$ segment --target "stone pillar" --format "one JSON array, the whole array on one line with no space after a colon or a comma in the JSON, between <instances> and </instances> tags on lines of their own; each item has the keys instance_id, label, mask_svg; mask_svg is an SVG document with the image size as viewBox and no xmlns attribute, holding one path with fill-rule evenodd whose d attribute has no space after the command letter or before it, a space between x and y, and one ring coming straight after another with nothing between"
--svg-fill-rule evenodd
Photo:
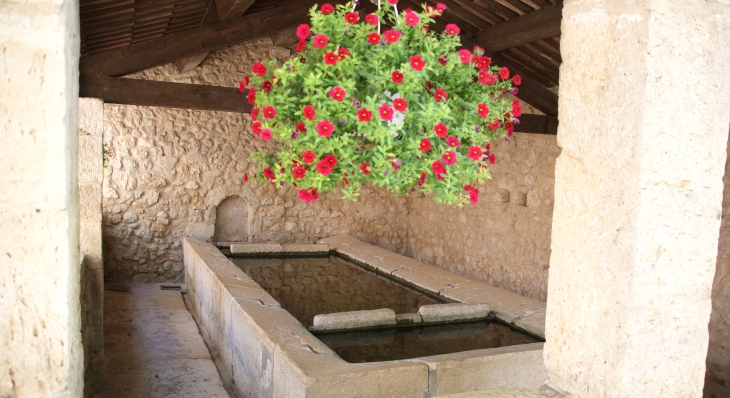
<instances>
[{"instance_id":1,"label":"stone pillar","mask_svg":"<svg viewBox=\"0 0 730 398\"><path fill-rule=\"evenodd\" d=\"M102 209L103 155L103 119L104 105L103 100L91 98L79 98L79 138L78 169L80 233L79 246L81 254L84 258L81 271L82 341L84 349L84 363L87 376L100 374L103 367L103 287L104 279L102 253Z\"/></svg>"},{"instance_id":2,"label":"stone pillar","mask_svg":"<svg viewBox=\"0 0 730 398\"><path fill-rule=\"evenodd\" d=\"M717 253L730 108L730 12L728 1L617 0L565 0L562 24L558 146L563 149L556 163L555 202L552 232L552 247L547 309L545 359L551 385L582 397L701 397L707 352L711 289Z\"/></svg>"},{"instance_id":3,"label":"stone pillar","mask_svg":"<svg viewBox=\"0 0 730 398\"><path fill-rule=\"evenodd\" d=\"M80 331L77 160L78 136L78 60L79 56L78 1L45 0L41 1L0 1L0 136L2 140L0 147L0 396L17 398L34 397L81 397L83 388L83 359Z\"/></svg>"}]
</instances>

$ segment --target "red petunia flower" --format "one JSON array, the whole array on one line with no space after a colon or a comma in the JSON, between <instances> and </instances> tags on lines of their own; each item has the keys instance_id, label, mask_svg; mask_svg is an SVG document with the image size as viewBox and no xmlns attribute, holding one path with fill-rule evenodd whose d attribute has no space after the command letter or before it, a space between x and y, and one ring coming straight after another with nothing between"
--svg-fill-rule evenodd
<instances>
[{"instance_id":1,"label":"red petunia flower","mask_svg":"<svg viewBox=\"0 0 730 398\"><path fill-rule=\"evenodd\" d=\"M441 123L434 125L434 130L435 134L439 137L444 138L447 136L448 132L448 127L445 125Z\"/></svg>"},{"instance_id":2,"label":"red petunia flower","mask_svg":"<svg viewBox=\"0 0 730 398\"><path fill-rule=\"evenodd\" d=\"M273 84L272 86L272 82L267 80L262 83L262 88L264 92L268 93L272 90Z\"/></svg>"},{"instance_id":3,"label":"red petunia flower","mask_svg":"<svg viewBox=\"0 0 730 398\"><path fill-rule=\"evenodd\" d=\"M313 37L313 45L315 48L322 49L328 44L329 40L327 36L323 34L319 34Z\"/></svg>"},{"instance_id":4,"label":"red petunia flower","mask_svg":"<svg viewBox=\"0 0 730 398\"><path fill-rule=\"evenodd\" d=\"M316 200L319 198L315 188L311 188L307 190L299 190L298 192L299 198L307 203L313 202L311 201Z\"/></svg>"},{"instance_id":5,"label":"red petunia flower","mask_svg":"<svg viewBox=\"0 0 730 398\"><path fill-rule=\"evenodd\" d=\"M397 5L398 4L398 0L388 0L389 4L393 5Z\"/></svg>"},{"instance_id":6,"label":"red petunia flower","mask_svg":"<svg viewBox=\"0 0 730 398\"><path fill-rule=\"evenodd\" d=\"M265 65L260 62L257 62L253 64L252 69L253 73L254 73L259 76L263 76L267 73L267 69Z\"/></svg>"},{"instance_id":7,"label":"red petunia flower","mask_svg":"<svg viewBox=\"0 0 730 398\"><path fill-rule=\"evenodd\" d=\"M462 64L467 64L471 61L472 57L472 53L467 49L460 49L458 53Z\"/></svg>"},{"instance_id":8,"label":"red petunia flower","mask_svg":"<svg viewBox=\"0 0 730 398\"><path fill-rule=\"evenodd\" d=\"M251 88L248 93L247 96L248 103L253 105L254 103L255 105L256 97L256 90L253 88Z\"/></svg>"},{"instance_id":9,"label":"red petunia flower","mask_svg":"<svg viewBox=\"0 0 730 398\"><path fill-rule=\"evenodd\" d=\"M316 112L313 106L309 105L308 105L303 108L303 116L310 121L314 119L316 115Z\"/></svg>"},{"instance_id":10,"label":"red petunia flower","mask_svg":"<svg viewBox=\"0 0 730 398\"><path fill-rule=\"evenodd\" d=\"M253 108L250 115L252 120L257 120L259 112L259 109L257 108Z\"/></svg>"},{"instance_id":11,"label":"red petunia flower","mask_svg":"<svg viewBox=\"0 0 730 398\"><path fill-rule=\"evenodd\" d=\"M434 95L434 99L438 102L442 102L448 99L448 95L446 91L443 88L439 88L435 90Z\"/></svg>"},{"instance_id":12,"label":"red petunia flower","mask_svg":"<svg viewBox=\"0 0 730 398\"><path fill-rule=\"evenodd\" d=\"M522 115L522 109L519 103L519 100L515 99L512 106L512 114L516 117L518 117Z\"/></svg>"},{"instance_id":13,"label":"red petunia flower","mask_svg":"<svg viewBox=\"0 0 730 398\"><path fill-rule=\"evenodd\" d=\"M242 80L239 81L239 92L243 93L244 92L246 87L250 84L250 79L248 75L245 75Z\"/></svg>"},{"instance_id":14,"label":"red petunia flower","mask_svg":"<svg viewBox=\"0 0 730 398\"><path fill-rule=\"evenodd\" d=\"M269 141L272 137L273 133L271 129L266 128L261 130L260 135L263 141Z\"/></svg>"},{"instance_id":15,"label":"red petunia flower","mask_svg":"<svg viewBox=\"0 0 730 398\"><path fill-rule=\"evenodd\" d=\"M325 137L330 137L335 128L332 122L326 119L321 121L317 124L317 129L318 135Z\"/></svg>"},{"instance_id":16,"label":"red petunia flower","mask_svg":"<svg viewBox=\"0 0 730 398\"><path fill-rule=\"evenodd\" d=\"M495 130L499 128L501 124L500 121L495 119L488 124L489 129L491 130Z\"/></svg>"},{"instance_id":17,"label":"red petunia flower","mask_svg":"<svg viewBox=\"0 0 730 398\"><path fill-rule=\"evenodd\" d=\"M471 192L470 190L470 202L475 205L478 203L479 195L479 190L475 189L474 188Z\"/></svg>"},{"instance_id":18,"label":"red petunia flower","mask_svg":"<svg viewBox=\"0 0 730 398\"><path fill-rule=\"evenodd\" d=\"M426 175L426 173L424 172L422 172L419 178L418 185L421 186L425 183Z\"/></svg>"},{"instance_id":19,"label":"red petunia flower","mask_svg":"<svg viewBox=\"0 0 730 398\"><path fill-rule=\"evenodd\" d=\"M357 111L358 120L361 122L368 122L371 120L372 116L372 112L367 109L363 108L362 108Z\"/></svg>"},{"instance_id":20,"label":"red petunia flower","mask_svg":"<svg viewBox=\"0 0 730 398\"><path fill-rule=\"evenodd\" d=\"M344 48L339 48L337 51L337 52L339 59L340 60L344 60L346 57L351 55L348 49Z\"/></svg>"},{"instance_id":21,"label":"red petunia flower","mask_svg":"<svg viewBox=\"0 0 730 398\"><path fill-rule=\"evenodd\" d=\"M445 28L445 33L448 35L458 35L460 32L460 28L455 24L447 24Z\"/></svg>"},{"instance_id":22,"label":"red petunia flower","mask_svg":"<svg viewBox=\"0 0 730 398\"><path fill-rule=\"evenodd\" d=\"M514 130L514 123L512 122L505 122L504 125L505 130L509 132L513 132Z\"/></svg>"},{"instance_id":23,"label":"red petunia flower","mask_svg":"<svg viewBox=\"0 0 730 398\"><path fill-rule=\"evenodd\" d=\"M305 123L300 122L296 124L295 128L298 132L305 133L306 133L307 130L304 124Z\"/></svg>"},{"instance_id":24,"label":"red petunia flower","mask_svg":"<svg viewBox=\"0 0 730 398\"><path fill-rule=\"evenodd\" d=\"M243 178L243 182L247 182L249 181L249 177L247 173L244 173Z\"/></svg>"},{"instance_id":25,"label":"red petunia flower","mask_svg":"<svg viewBox=\"0 0 730 398\"><path fill-rule=\"evenodd\" d=\"M330 65L335 65L339 59L338 55L333 52L327 52L324 56L324 60L325 64Z\"/></svg>"},{"instance_id":26,"label":"red petunia flower","mask_svg":"<svg viewBox=\"0 0 730 398\"><path fill-rule=\"evenodd\" d=\"M460 147L461 143L459 139L457 137L453 136L449 136L446 141L447 146L454 147Z\"/></svg>"},{"instance_id":27,"label":"red petunia flower","mask_svg":"<svg viewBox=\"0 0 730 398\"><path fill-rule=\"evenodd\" d=\"M436 8L439 12L441 15L447 8L447 6L446 5L442 3L438 3L436 7Z\"/></svg>"},{"instance_id":28,"label":"red petunia flower","mask_svg":"<svg viewBox=\"0 0 730 398\"><path fill-rule=\"evenodd\" d=\"M513 84L516 85L521 85L522 82L521 77L520 75L514 75L512 79Z\"/></svg>"},{"instance_id":29,"label":"red petunia flower","mask_svg":"<svg viewBox=\"0 0 730 398\"><path fill-rule=\"evenodd\" d=\"M275 117L277 113L277 110L272 106L267 106L262 109L263 114L264 119L271 119Z\"/></svg>"},{"instance_id":30,"label":"red petunia flower","mask_svg":"<svg viewBox=\"0 0 730 398\"><path fill-rule=\"evenodd\" d=\"M340 87L335 87L330 90L329 95L331 98L339 102L341 102L345 99L346 95L346 91Z\"/></svg>"},{"instance_id":31,"label":"red petunia flower","mask_svg":"<svg viewBox=\"0 0 730 398\"><path fill-rule=\"evenodd\" d=\"M494 154L490 154L488 158L490 164L495 164L496 160L496 155Z\"/></svg>"},{"instance_id":32,"label":"red petunia flower","mask_svg":"<svg viewBox=\"0 0 730 398\"><path fill-rule=\"evenodd\" d=\"M275 173L270 169L272 168L266 167L263 171L264 176L268 179L274 179L275 177Z\"/></svg>"},{"instance_id":33,"label":"red petunia flower","mask_svg":"<svg viewBox=\"0 0 730 398\"><path fill-rule=\"evenodd\" d=\"M428 80L425 84L425 85L427 89L428 90L432 90L434 88L433 84L429 81Z\"/></svg>"},{"instance_id":34,"label":"red petunia flower","mask_svg":"<svg viewBox=\"0 0 730 398\"><path fill-rule=\"evenodd\" d=\"M297 52L301 52L305 50L306 48L306 41L304 40L300 40L297 45L296 50Z\"/></svg>"},{"instance_id":35,"label":"red petunia flower","mask_svg":"<svg viewBox=\"0 0 730 398\"><path fill-rule=\"evenodd\" d=\"M252 123L252 130L254 134L259 135L260 135L262 129L261 125L262 126L261 122L257 122L259 121Z\"/></svg>"},{"instance_id":36,"label":"red petunia flower","mask_svg":"<svg viewBox=\"0 0 730 398\"><path fill-rule=\"evenodd\" d=\"M404 16L405 23L410 26L413 27L417 26L419 22L419 18L418 15L412 12L406 12Z\"/></svg>"},{"instance_id":37,"label":"red petunia flower","mask_svg":"<svg viewBox=\"0 0 730 398\"><path fill-rule=\"evenodd\" d=\"M437 160L432 163L432 171L437 175L443 174L447 173L447 172L443 163L442 162Z\"/></svg>"},{"instance_id":38,"label":"red petunia flower","mask_svg":"<svg viewBox=\"0 0 730 398\"><path fill-rule=\"evenodd\" d=\"M389 121L393 120L394 111L392 107L387 104L383 104L379 109L379 113L382 120Z\"/></svg>"},{"instance_id":39,"label":"red petunia flower","mask_svg":"<svg viewBox=\"0 0 730 398\"><path fill-rule=\"evenodd\" d=\"M392 81L396 83L400 83L402 82L404 77L403 73L397 70L396 70L392 72L391 77Z\"/></svg>"},{"instance_id":40,"label":"red petunia flower","mask_svg":"<svg viewBox=\"0 0 730 398\"><path fill-rule=\"evenodd\" d=\"M401 33L397 31L393 30L389 30L384 33L384 35L386 42L390 43L394 43L398 42L399 38L401 37Z\"/></svg>"},{"instance_id":41,"label":"red petunia flower","mask_svg":"<svg viewBox=\"0 0 730 398\"><path fill-rule=\"evenodd\" d=\"M402 98L396 98L394 101L393 105L396 110L400 112L405 112L408 106L408 105L407 101Z\"/></svg>"},{"instance_id":42,"label":"red petunia flower","mask_svg":"<svg viewBox=\"0 0 730 398\"><path fill-rule=\"evenodd\" d=\"M322 13L323 14L327 15L333 12L334 12L334 7L330 4L326 3L322 5L320 10Z\"/></svg>"},{"instance_id":43,"label":"red petunia flower","mask_svg":"<svg viewBox=\"0 0 730 398\"><path fill-rule=\"evenodd\" d=\"M508 79L510 75L509 69L506 67L502 67L501 69L500 67L499 74L501 79L504 80Z\"/></svg>"},{"instance_id":44,"label":"red petunia flower","mask_svg":"<svg viewBox=\"0 0 730 398\"><path fill-rule=\"evenodd\" d=\"M357 13L353 12L349 12L345 14L344 18L346 22L350 24L354 24L358 22L359 18L359 16Z\"/></svg>"},{"instance_id":45,"label":"red petunia flower","mask_svg":"<svg viewBox=\"0 0 730 398\"><path fill-rule=\"evenodd\" d=\"M480 72L479 79L479 81L483 84L490 86L494 85L497 81L496 77L492 74L484 72Z\"/></svg>"},{"instance_id":46,"label":"red petunia flower","mask_svg":"<svg viewBox=\"0 0 730 398\"><path fill-rule=\"evenodd\" d=\"M306 169L303 167L301 166L297 166L293 168L292 173L295 179L300 179L304 178L306 174Z\"/></svg>"},{"instance_id":47,"label":"red petunia flower","mask_svg":"<svg viewBox=\"0 0 730 398\"><path fill-rule=\"evenodd\" d=\"M437 61L443 66L445 66L446 65L448 61L448 57L445 55L443 56L438 58Z\"/></svg>"},{"instance_id":48,"label":"red petunia flower","mask_svg":"<svg viewBox=\"0 0 730 398\"><path fill-rule=\"evenodd\" d=\"M381 40L381 36L377 33L373 32L374 33L370 33L367 37L369 43L374 45L379 44Z\"/></svg>"},{"instance_id":49,"label":"red petunia flower","mask_svg":"<svg viewBox=\"0 0 730 398\"><path fill-rule=\"evenodd\" d=\"M480 147L476 146L471 146L468 151L468 157L471 159L475 161L479 161L483 153Z\"/></svg>"},{"instance_id":50,"label":"red petunia flower","mask_svg":"<svg viewBox=\"0 0 730 398\"><path fill-rule=\"evenodd\" d=\"M330 175L332 171L332 168L323 160L316 164L316 169L319 174L326 175Z\"/></svg>"},{"instance_id":51,"label":"red petunia flower","mask_svg":"<svg viewBox=\"0 0 730 398\"><path fill-rule=\"evenodd\" d=\"M477 112L480 117L485 118L487 117L490 111L487 105L483 103L479 103L477 108Z\"/></svg>"},{"instance_id":52,"label":"red petunia flower","mask_svg":"<svg viewBox=\"0 0 730 398\"><path fill-rule=\"evenodd\" d=\"M415 55L410 58L410 65L414 70L418 71L422 71L425 67L425 63L423 59L419 56Z\"/></svg>"},{"instance_id":53,"label":"red petunia flower","mask_svg":"<svg viewBox=\"0 0 730 398\"><path fill-rule=\"evenodd\" d=\"M366 175L370 174L372 172L369 170L370 164L368 163L363 162L365 163L361 163L360 168L361 172Z\"/></svg>"},{"instance_id":54,"label":"red petunia flower","mask_svg":"<svg viewBox=\"0 0 730 398\"><path fill-rule=\"evenodd\" d=\"M311 32L310 26L306 24L303 24L299 25L296 32L296 36L301 40L305 40L310 36Z\"/></svg>"},{"instance_id":55,"label":"red petunia flower","mask_svg":"<svg viewBox=\"0 0 730 398\"><path fill-rule=\"evenodd\" d=\"M378 24L379 19L377 15L372 13L365 16L365 21L369 24L374 26Z\"/></svg>"},{"instance_id":56,"label":"red petunia flower","mask_svg":"<svg viewBox=\"0 0 730 398\"><path fill-rule=\"evenodd\" d=\"M316 159L316 154L311 150L307 150L302 154L302 158L305 163L313 163Z\"/></svg>"},{"instance_id":57,"label":"red petunia flower","mask_svg":"<svg viewBox=\"0 0 730 398\"><path fill-rule=\"evenodd\" d=\"M455 152L453 151L445 151L447 152L442 155L442 158L446 164L447 165L452 165L456 163L457 157Z\"/></svg>"},{"instance_id":58,"label":"red petunia flower","mask_svg":"<svg viewBox=\"0 0 730 398\"><path fill-rule=\"evenodd\" d=\"M425 153L429 151L431 147L431 143L429 139L427 138L422 138L422 139L419 146L419 150Z\"/></svg>"}]
</instances>

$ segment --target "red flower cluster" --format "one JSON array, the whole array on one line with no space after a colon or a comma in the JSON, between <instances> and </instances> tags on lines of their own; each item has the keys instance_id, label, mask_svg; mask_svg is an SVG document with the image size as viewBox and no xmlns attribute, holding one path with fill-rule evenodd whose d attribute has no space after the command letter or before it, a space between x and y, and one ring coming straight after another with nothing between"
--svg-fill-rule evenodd
<instances>
[{"instance_id":1,"label":"red flower cluster","mask_svg":"<svg viewBox=\"0 0 730 398\"><path fill-rule=\"evenodd\" d=\"M440 161L437 160L432 163L432 172L438 176L446 173L446 170L444 164Z\"/></svg>"},{"instance_id":2,"label":"red flower cluster","mask_svg":"<svg viewBox=\"0 0 730 398\"><path fill-rule=\"evenodd\" d=\"M271 180L275 179L275 175L271 168L267 167L263 170L263 172L264 176L268 179Z\"/></svg>"},{"instance_id":3,"label":"red flower cluster","mask_svg":"<svg viewBox=\"0 0 730 398\"><path fill-rule=\"evenodd\" d=\"M340 60L344 60L346 57L351 55L348 49L344 48L339 48L337 51L337 52L339 59Z\"/></svg>"},{"instance_id":4,"label":"red flower cluster","mask_svg":"<svg viewBox=\"0 0 730 398\"><path fill-rule=\"evenodd\" d=\"M247 97L248 103L254 105L256 100L256 89L252 88L251 88L248 93Z\"/></svg>"},{"instance_id":5,"label":"red flower cluster","mask_svg":"<svg viewBox=\"0 0 730 398\"><path fill-rule=\"evenodd\" d=\"M261 77L263 76L267 73L267 69L265 65L260 62L257 62L253 64L252 69L253 73Z\"/></svg>"},{"instance_id":6,"label":"red flower cluster","mask_svg":"<svg viewBox=\"0 0 730 398\"><path fill-rule=\"evenodd\" d=\"M368 163L363 162L362 164L361 162L360 168L361 172L366 175L370 174L371 172L368 167L372 166Z\"/></svg>"},{"instance_id":7,"label":"red flower cluster","mask_svg":"<svg viewBox=\"0 0 730 398\"><path fill-rule=\"evenodd\" d=\"M521 107L518 99L514 99L513 101L512 108L512 114L516 117L518 117L522 115L522 109Z\"/></svg>"},{"instance_id":8,"label":"red flower cluster","mask_svg":"<svg viewBox=\"0 0 730 398\"><path fill-rule=\"evenodd\" d=\"M253 108L251 112L250 116L252 120L257 120L259 112L259 109L257 108Z\"/></svg>"},{"instance_id":9,"label":"red flower cluster","mask_svg":"<svg viewBox=\"0 0 730 398\"><path fill-rule=\"evenodd\" d=\"M479 74L479 79L480 83L490 86L494 85L497 81L496 77L493 75L485 71L481 71Z\"/></svg>"},{"instance_id":10,"label":"red flower cluster","mask_svg":"<svg viewBox=\"0 0 730 398\"><path fill-rule=\"evenodd\" d=\"M308 203L313 202L311 201L319 199L316 188L311 188L307 190L299 190L298 193L300 199Z\"/></svg>"},{"instance_id":11,"label":"red flower cluster","mask_svg":"<svg viewBox=\"0 0 730 398\"><path fill-rule=\"evenodd\" d=\"M316 166L317 172L323 175L330 175L337 163L336 157L332 155L326 155Z\"/></svg>"}]
</instances>

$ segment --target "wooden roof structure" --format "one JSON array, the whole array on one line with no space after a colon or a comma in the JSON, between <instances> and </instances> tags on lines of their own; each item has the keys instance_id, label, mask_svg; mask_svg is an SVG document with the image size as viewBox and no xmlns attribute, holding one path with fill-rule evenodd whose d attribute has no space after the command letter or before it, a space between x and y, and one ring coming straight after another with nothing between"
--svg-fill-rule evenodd
<instances>
[{"instance_id":1,"label":"wooden roof structure","mask_svg":"<svg viewBox=\"0 0 730 398\"><path fill-rule=\"evenodd\" d=\"M111 103L241 112L249 112L250 108L234 88L116 78L173 61L181 71L190 70L198 65L209 52L261 37L272 37L277 45L288 46L297 41L294 32L297 25L308 21L307 10L313 5L324 1L304 0L80 0L81 34L80 95L101 98ZM455 23L461 28L461 42L466 49L480 44L497 64L506 66L524 78L517 97L548 115L540 116L523 115L518 131L553 134L557 131L557 95L548 89L558 85L560 57L560 27L563 0L399 0L399 8L420 9L423 1L434 6L441 1L449 9L436 19L435 30L443 30L446 24ZM368 13L378 6L366 0L360 0L358 8L361 13ZM334 0L329 3L344 3L346 0Z\"/></svg>"}]
</instances>

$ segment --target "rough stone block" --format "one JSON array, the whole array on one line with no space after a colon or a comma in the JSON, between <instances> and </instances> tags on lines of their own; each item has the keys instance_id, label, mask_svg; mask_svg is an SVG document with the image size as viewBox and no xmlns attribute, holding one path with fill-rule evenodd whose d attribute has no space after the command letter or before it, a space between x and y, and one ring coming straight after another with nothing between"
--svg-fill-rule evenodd
<instances>
[{"instance_id":1,"label":"rough stone block","mask_svg":"<svg viewBox=\"0 0 730 398\"><path fill-rule=\"evenodd\" d=\"M392 309L379 309L377 310L371 310L344 312L331 314L321 314L314 317L313 325L310 330L315 331L355 329L368 327L393 325L397 324L396 315Z\"/></svg>"},{"instance_id":2,"label":"rough stone block","mask_svg":"<svg viewBox=\"0 0 730 398\"><path fill-rule=\"evenodd\" d=\"M422 322L422 318L419 314L415 313L404 313L402 314L397 314L396 316L397 324L400 325L404 325L417 324Z\"/></svg>"},{"instance_id":3,"label":"rough stone block","mask_svg":"<svg viewBox=\"0 0 730 398\"><path fill-rule=\"evenodd\" d=\"M282 252L289 253L329 253L330 249L330 246L326 244L283 244L282 247Z\"/></svg>"},{"instance_id":4,"label":"rough stone block","mask_svg":"<svg viewBox=\"0 0 730 398\"><path fill-rule=\"evenodd\" d=\"M232 254L273 254L282 252L282 245L278 244L264 243L234 243L230 245L230 250Z\"/></svg>"},{"instance_id":5,"label":"rough stone block","mask_svg":"<svg viewBox=\"0 0 730 398\"><path fill-rule=\"evenodd\" d=\"M474 319L484 318L489 315L489 306L486 304L476 304L453 303L449 304L441 304L425 305L420 307L418 313L422 318L424 323L437 322L446 322L450 321Z\"/></svg>"}]
</instances>

